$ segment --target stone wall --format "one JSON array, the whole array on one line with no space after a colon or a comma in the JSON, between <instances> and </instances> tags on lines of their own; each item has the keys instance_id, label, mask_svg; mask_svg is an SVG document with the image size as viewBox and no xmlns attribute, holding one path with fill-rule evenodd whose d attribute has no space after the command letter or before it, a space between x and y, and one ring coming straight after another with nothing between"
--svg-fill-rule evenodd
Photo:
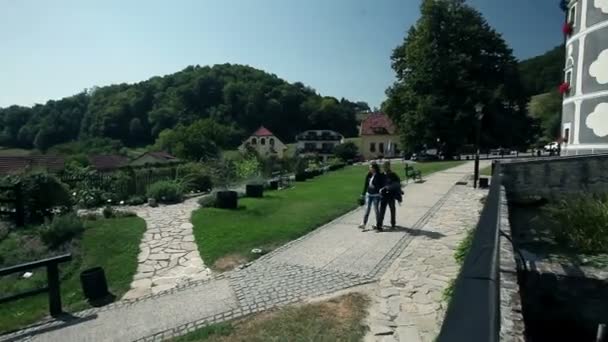
<instances>
[{"instance_id":1,"label":"stone wall","mask_svg":"<svg viewBox=\"0 0 608 342\"><path fill-rule=\"evenodd\" d=\"M503 183L510 199L522 199L537 196L547 199L562 198L570 194L583 192L588 193L601 193L608 192L608 154L596 154L598 155L575 156L548 159L526 160L507 160L501 161L501 170L503 174Z\"/></svg>"},{"instance_id":2,"label":"stone wall","mask_svg":"<svg viewBox=\"0 0 608 342\"><path fill-rule=\"evenodd\" d=\"M502 187L499 212L500 216L500 229L507 237L501 235L499 239L500 249L500 314L501 318L500 333L500 342L517 342L524 341L524 332L525 328L522 311L520 294L518 282L517 264L512 243L509 239L512 235L509 220L509 214L505 191Z\"/></svg>"}]
</instances>

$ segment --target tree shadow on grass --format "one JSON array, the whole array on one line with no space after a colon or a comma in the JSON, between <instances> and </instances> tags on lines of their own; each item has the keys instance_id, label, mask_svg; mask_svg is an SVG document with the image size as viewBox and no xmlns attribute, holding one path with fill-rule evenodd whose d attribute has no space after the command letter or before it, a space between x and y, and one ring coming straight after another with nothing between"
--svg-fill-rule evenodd
<instances>
[{"instance_id":1,"label":"tree shadow on grass","mask_svg":"<svg viewBox=\"0 0 608 342\"><path fill-rule=\"evenodd\" d=\"M389 232L387 233L398 232L403 232L407 233L411 235L418 235L427 237L433 239L439 239L445 237L445 235L441 233L437 232L428 231L419 229L415 229L397 225L394 229L388 228L384 228L383 232Z\"/></svg>"}]
</instances>

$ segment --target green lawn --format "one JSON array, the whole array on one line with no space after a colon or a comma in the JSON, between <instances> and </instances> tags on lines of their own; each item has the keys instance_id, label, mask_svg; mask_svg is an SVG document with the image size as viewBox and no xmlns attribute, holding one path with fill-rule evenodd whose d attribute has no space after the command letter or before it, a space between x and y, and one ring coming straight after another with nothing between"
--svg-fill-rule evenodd
<instances>
[{"instance_id":1,"label":"green lawn","mask_svg":"<svg viewBox=\"0 0 608 342\"><path fill-rule=\"evenodd\" d=\"M361 341L367 331L367 327L362 324L367 314L366 308L369 304L369 297L356 293L343 296L322 302L288 307L277 310L250 316L245 319L213 325L197 330L189 334L170 340L174 342L229 342L245 341L249 342L288 341Z\"/></svg>"},{"instance_id":2,"label":"green lawn","mask_svg":"<svg viewBox=\"0 0 608 342\"><path fill-rule=\"evenodd\" d=\"M492 174L492 167L490 166L483 168L479 171L481 176L491 176Z\"/></svg>"},{"instance_id":3,"label":"green lawn","mask_svg":"<svg viewBox=\"0 0 608 342\"><path fill-rule=\"evenodd\" d=\"M129 289L132 278L136 270L140 239L145 229L145 221L137 217L102 219L95 221L87 221L86 228L81 241L80 255L74 255L74 260L68 264L64 264L61 268L62 284L61 282L62 302L65 310L79 310L87 307L80 285L79 276L80 271L95 266L103 266L111 293L119 298ZM43 294L0 305L0 333L19 328L32 323L48 315L48 294ZM0 294L5 295L46 285L45 268L33 270L34 276L27 280L17 280L13 277L0 278ZM14 243L15 237L10 236L0 242L0 250Z\"/></svg>"},{"instance_id":4,"label":"green lawn","mask_svg":"<svg viewBox=\"0 0 608 342\"><path fill-rule=\"evenodd\" d=\"M256 248L271 249L303 235L325 223L357 207L357 199L363 188L363 182L367 167L362 165L349 167L300 183L295 183L295 187L287 190L266 192L263 199L244 198L239 201L240 209L235 211L229 211L213 208L202 208L193 213L194 234L203 258L208 265L214 265L217 260L225 256L239 256L251 259L250 250ZM461 164L462 162L417 163L416 167L425 175ZM397 164L394 168L403 176L403 164Z\"/></svg>"}]
</instances>

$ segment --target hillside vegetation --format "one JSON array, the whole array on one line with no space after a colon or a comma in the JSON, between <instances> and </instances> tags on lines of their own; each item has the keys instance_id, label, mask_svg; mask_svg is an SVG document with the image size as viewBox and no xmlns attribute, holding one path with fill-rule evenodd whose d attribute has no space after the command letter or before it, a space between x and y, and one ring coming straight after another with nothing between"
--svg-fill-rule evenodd
<instances>
[{"instance_id":1,"label":"hillside vegetation","mask_svg":"<svg viewBox=\"0 0 608 342\"><path fill-rule=\"evenodd\" d=\"M76 141L106 141L110 139L127 146L144 146L153 143L163 130L189 126L196 121L207 119L217 123L223 132L229 132L231 136L214 143L226 148L233 147L245 135L263 124L288 143L301 130L319 128L336 130L347 136L356 135L356 112L369 109L366 103L321 96L313 89L299 82L289 83L272 74L248 66L224 64L210 67L192 66L170 75L153 77L148 80L133 84L120 84L94 88L72 96L31 107L13 106L0 109L0 146L27 148L34 147L44 151L55 145Z\"/></svg>"}]
</instances>

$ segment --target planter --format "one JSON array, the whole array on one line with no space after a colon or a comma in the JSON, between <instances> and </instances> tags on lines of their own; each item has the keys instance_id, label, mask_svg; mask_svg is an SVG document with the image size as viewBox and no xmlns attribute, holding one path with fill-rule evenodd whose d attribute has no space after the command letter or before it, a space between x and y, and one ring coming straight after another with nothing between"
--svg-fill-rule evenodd
<instances>
[{"instance_id":1,"label":"planter","mask_svg":"<svg viewBox=\"0 0 608 342\"><path fill-rule=\"evenodd\" d=\"M279 186L279 181L275 180L269 182L269 189L272 190L278 190Z\"/></svg>"},{"instance_id":2,"label":"planter","mask_svg":"<svg viewBox=\"0 0 608 342\"><path fill-rule=\"evenodd\" d=\"M235 191L218 191L216 194L216 207L222 209L235 209L237 208L238 200L238 193Z\"/></svg>"},{"instance_id":3,"label":"planter","mask_svg":"<svg viewBox=\"0 0 608 342\"><path fill-rule=\"evenodd\" d=\"M485 177L480 177L479 180L479 187L483 189L484 189L489 187L489 178Z\"/></svg>"},{"instance_id":4,"label":"planter","mask_svg":"<svg viewBox=\"0 0 608 342\"><path fill-rule=\"evenodd\" d=\"M306 181L307 177L307 174L305 173L299 173L295 175L295 181L298 182L302 182Z\"/></svg>"},{"instance_id":5,"label":"planter","mask_svg":"<svg viewBox=\"0 0 608 342\"><path fill-rule=\"evenodd\" d=\"M82 288L84 295L90 303L102 302L110 296L104 271L101 267L95 267L81 272L80 276L80 280Z\"/></svg>"},{"instance_id":6,"label":"planter","mask_svg":"<svg viewBox=\"0 0 608 342\"><path fill-rule=\"evenodd\" d=\"M262 184L247 184L246 187L246 196L248 197L259 198L263 197L263 194L264 188Z\"/></svg>"}]
</instances>

